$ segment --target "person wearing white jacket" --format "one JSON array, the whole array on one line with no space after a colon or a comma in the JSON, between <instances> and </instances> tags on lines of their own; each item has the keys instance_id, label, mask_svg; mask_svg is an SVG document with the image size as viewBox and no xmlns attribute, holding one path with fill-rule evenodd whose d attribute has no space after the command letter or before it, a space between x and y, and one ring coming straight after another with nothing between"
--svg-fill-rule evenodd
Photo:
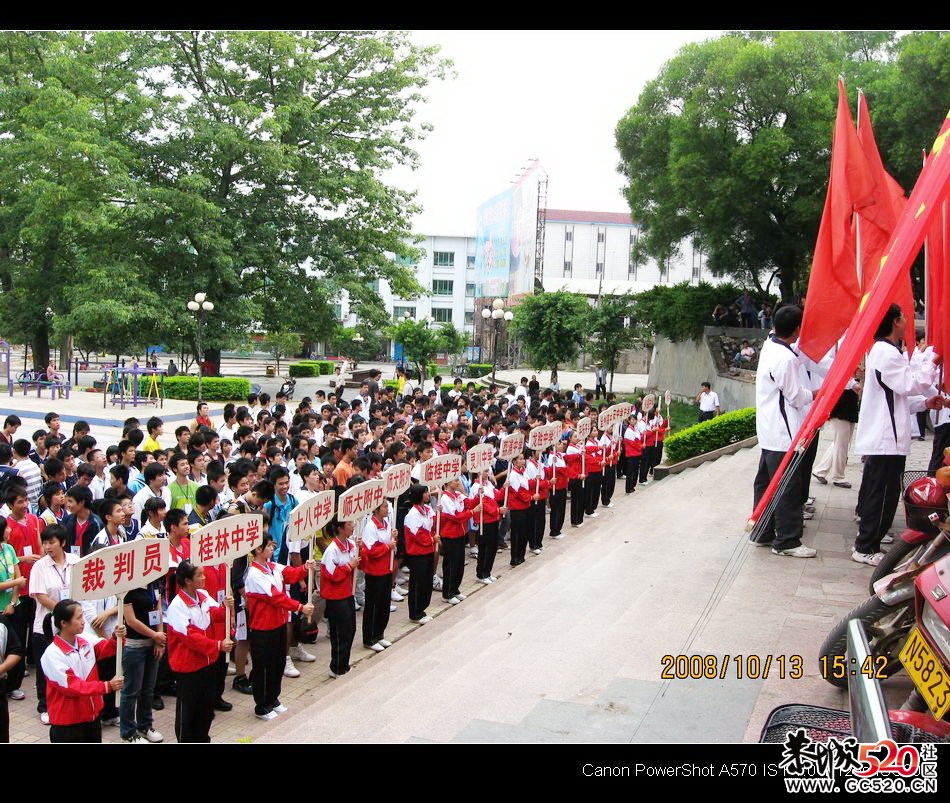
<instances>
[{"instance_id":1,"label":"person wearing white jacket","mask_svg":"<svg viewBox=\"0 0 950 803\"><path fill-rule=\"evenodd\" d=\"M756 378L756 429L761 452L758 471L754 481L754 501L757 506L803 421L806 408L814 399L804 367L792 345L801 330L802 310L797 306L787 305L776 312L774 320L775 334L762 346ZM764 546L771 544L773 554L791 557L808 558L816 556L816 550L801 543L803 528L803 501L800 468L796 470L777 499L774 511L759 543Z\"/></svg>"},{"instance_id":2,"label":"person wearing white jacket","mask_svg":"<svg viewBox=\"0 0 950 803\"><path fill-rule=\"evenodd\" d=\"M923 355L912 364L900 349L899 342L904 339L907 326L899 305L891 304L875 334L875 342L867 356L864 390L855 439L855 452L866 456L859 495L860 524L852 555L854 561L876 566L883 556L879 548L882 539L892 524L899 501L901 476L910 450L910 415L925 408L938 409L941 405L940 397L932 395L936 372L933 352Z\"/></svg>"}]
</instances>

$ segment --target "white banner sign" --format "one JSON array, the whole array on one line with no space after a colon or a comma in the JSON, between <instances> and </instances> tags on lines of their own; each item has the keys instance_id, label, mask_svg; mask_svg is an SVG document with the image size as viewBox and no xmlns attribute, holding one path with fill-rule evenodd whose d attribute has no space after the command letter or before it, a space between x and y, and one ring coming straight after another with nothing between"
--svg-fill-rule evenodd
<instances>
[{"instance_id":1,"label":"white banner sign","mask_svg":"<svg viewBox=\"0 0 950 803\"><path fill-rule=\"evenodd\" d=\"M561 428L560 421L556 423L537 427L530 431L528 437L528 448L537 451L543 451L555 443L559 437L561 432Z\"/></svg>"},{"instance_id":2,"label":"white banner sign","mask_svg":"<svg viewBox=\"0 0 950 803\"><path fill-rule=\"evenodd\" d=\"M586 440L590 433L592 426L592 419L584 417L579 420L576 425L576 433L578 438L582 441Z\"/></svg>"},{"instance_id":3,"label":"white banner sign","mask_svg":"<svg viewBox=\"0 0 950 803\"><path fill-rule=\"evenodd\" d=\"M259 546L263 539L263 515L258 513L231 516L209 523L191 535L191 561L196 565L204 566L225 563L230 564Z\"/></svg>"},{"instance_id":4,"label":"white banner sign","mask_svg":"<svg viewBox=\"0 0 950 803\"><path fill-rule=\"evenodd\" d=\"M524 448L524 434L520 431L506 437L500 444L499 449L499 459L504 460L511 460L514 456L523 452Z\"/></svg>"},{"instance_id":5,"label":"white banner sign","mask_svg":"<svg viewBox=\"0 0 950 803\"><path fill-rule=\"evenodd\" d=\"M400 463L391 466L384 471L382 475L382 479L384 483L384 496L388 498L394 498L400 496L408 490L412 483L412 467L407 463Z\"/></svg>"},{"instance_id":6,"label":"white banner sign","mask_svg":"<svg viewBox=\"0 0 950 803\"><path fill-rule=\"evenodd\" d=\"M462 456L457 454L448 454L433 457L423 463L421 467L421 482L431 489L439 488L448 482L461 476Z\"/></svg>"},{"instance_id":7,"label":"white banner sign","mask_svg":"<svg viewBox=\"0 0 950 803\"><path fill-rule=\"evenodd\" d=\"M101 549L91 553L70 567L70 597L75 600L98 600L112 595L120 596L131 590L143 587L167 574L169 567L169 545L167 539L141 539Z\"/></svg>"},{"instance_id":8,"label":"white banner sign","mask_svg":"<svg viewBox=\"0 0 950 803\"><path fill-rule=\"evenodd\" d=\"M287 540L294 541L309 540L333 518L336 505L336 495L334 490L328 490L317 493L317 495L296 507L292 512L288 523Z\"/></svg>"},{"instance_id":9,"label":"white banner sign","mask_svg":"<svg viewBox=\"0 0 950 803\"><path fill-rule=\"evenodd\" d=\"M381 478L360 483L347 490L339 497L337 518L338 522L354 521L371 514L384 500L384 483Z\"/></svg>"},{"instance_id":10,"label":"white banner sign","mask_svg":"<svg viewBox=\"0 0 950 803\"><path fill-rule=\"evenodd\" d=\"M494 460L494 450L491 444L478 444L469 449L466 453L466 461L467 471L471 473L480 473L491 468Z\"/></svg>"}]
</instances>

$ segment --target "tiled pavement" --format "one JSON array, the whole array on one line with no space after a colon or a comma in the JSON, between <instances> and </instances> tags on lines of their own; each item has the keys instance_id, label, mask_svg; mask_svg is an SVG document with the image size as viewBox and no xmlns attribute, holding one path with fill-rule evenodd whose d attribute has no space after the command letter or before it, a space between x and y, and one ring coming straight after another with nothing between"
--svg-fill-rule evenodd
<instances>
[{"instance_id":1,"label":"tiled pavement","mask_svg":"<svg viewBox=\"0 0 950 803\"><path fill-rule=\"evenodd\" d=\"M211 733L214 741L343 742L755 742L769 709L794 701L846 708L845 695L820 678L816 654L823 638L840 616L865 598L871 568L850 561L861 462L852 455L847 475L852 490L812 484L819 514L806 525L805 542L820 549L813 560L786 559L750 545L742 528L749 513L758 449L749 449L639 489L632 497L614 496L615 505L556 542L546 540L545 552L512 571L503 552L495 563L502 580L488 587L474 583L474 562L467 561L465 592L478 592L457 607L443 606L436 592L430 612L440 615L426 626L411 625L401 602L387 634L395 646L378 655L356 646L354 670L341 680L327 680L328 641L319 639L317 664L299 664L301 679L285 679L282 699L291 710L268 724L253 718L250 698L228 691L235 711L217 716ZM733 656L802 656L805 672L801 679L779 678L774 658L768 679L736 678L734 657L725 678L712 680L661 679L666 654ZM13 741L35 741L47 738L33 711L32 692L25 702L11 704ZM907 694L908 681L901 675L884 683L887 697L896 704ZM926 465L932 443L914 442L908 468ZM172 741L172 706L156 715L156 726ZM108 728L106 738L118 738L115 729Z\"/></svg>"}]
</instances>

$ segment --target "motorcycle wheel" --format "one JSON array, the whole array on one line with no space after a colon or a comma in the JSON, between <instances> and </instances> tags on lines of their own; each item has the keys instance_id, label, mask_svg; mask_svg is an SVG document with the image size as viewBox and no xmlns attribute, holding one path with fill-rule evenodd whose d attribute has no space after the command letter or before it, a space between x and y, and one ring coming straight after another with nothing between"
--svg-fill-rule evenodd
<instances>
[{"instance_id":1,"label":"motorcycle wheel","mask_svg":"<svg viewBox=\"0 0 950 803\"><path fill-rule=\"evenodd\" d=\"M869 585L869 593L874 596L874 583L891 573L903 570L913 562L931 545L931 541L914 544L909 544L898 538L873 572ZM950 544L945 544L934 557L935 562L950 552Z\"/></svg>"},{"instance_id":2,"label":"motorcycle wheel","mask_svg":"<svg viewBox=\"0 0 950 803\"><path fill-rule=\"evenodd\" d=\"M846 689L848 685L848 671L843 672L844 677L837 678L832 675L836 656L846 658L848 621L857 617L865 627L872 656L886 656L887 662L880 674L888 678L902 668L898 655L915 620L915 608L913 599L894 607L885 604L873 595L843 617L827 636L820 650L819 665L825 668L822 673L826 681L836 687Z\"/></svg>"}]
</instances>

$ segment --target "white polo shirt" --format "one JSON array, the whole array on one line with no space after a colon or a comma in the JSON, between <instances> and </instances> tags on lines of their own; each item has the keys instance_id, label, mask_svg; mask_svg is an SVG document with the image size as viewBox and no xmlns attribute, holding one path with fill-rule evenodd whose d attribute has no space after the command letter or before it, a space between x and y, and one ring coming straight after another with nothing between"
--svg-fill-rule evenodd
<instances>
[{"instance_id":1,"label":"white polo shirt","mask_svg":"<svg viewBox=\"0 0 950 803\"><path fill-rule=\"evenodd\" d=\"M701 412L714 412L720 405L719 397L716 392L712 391L700 393L699 406Z\"/></svg>"}]
</instances>

